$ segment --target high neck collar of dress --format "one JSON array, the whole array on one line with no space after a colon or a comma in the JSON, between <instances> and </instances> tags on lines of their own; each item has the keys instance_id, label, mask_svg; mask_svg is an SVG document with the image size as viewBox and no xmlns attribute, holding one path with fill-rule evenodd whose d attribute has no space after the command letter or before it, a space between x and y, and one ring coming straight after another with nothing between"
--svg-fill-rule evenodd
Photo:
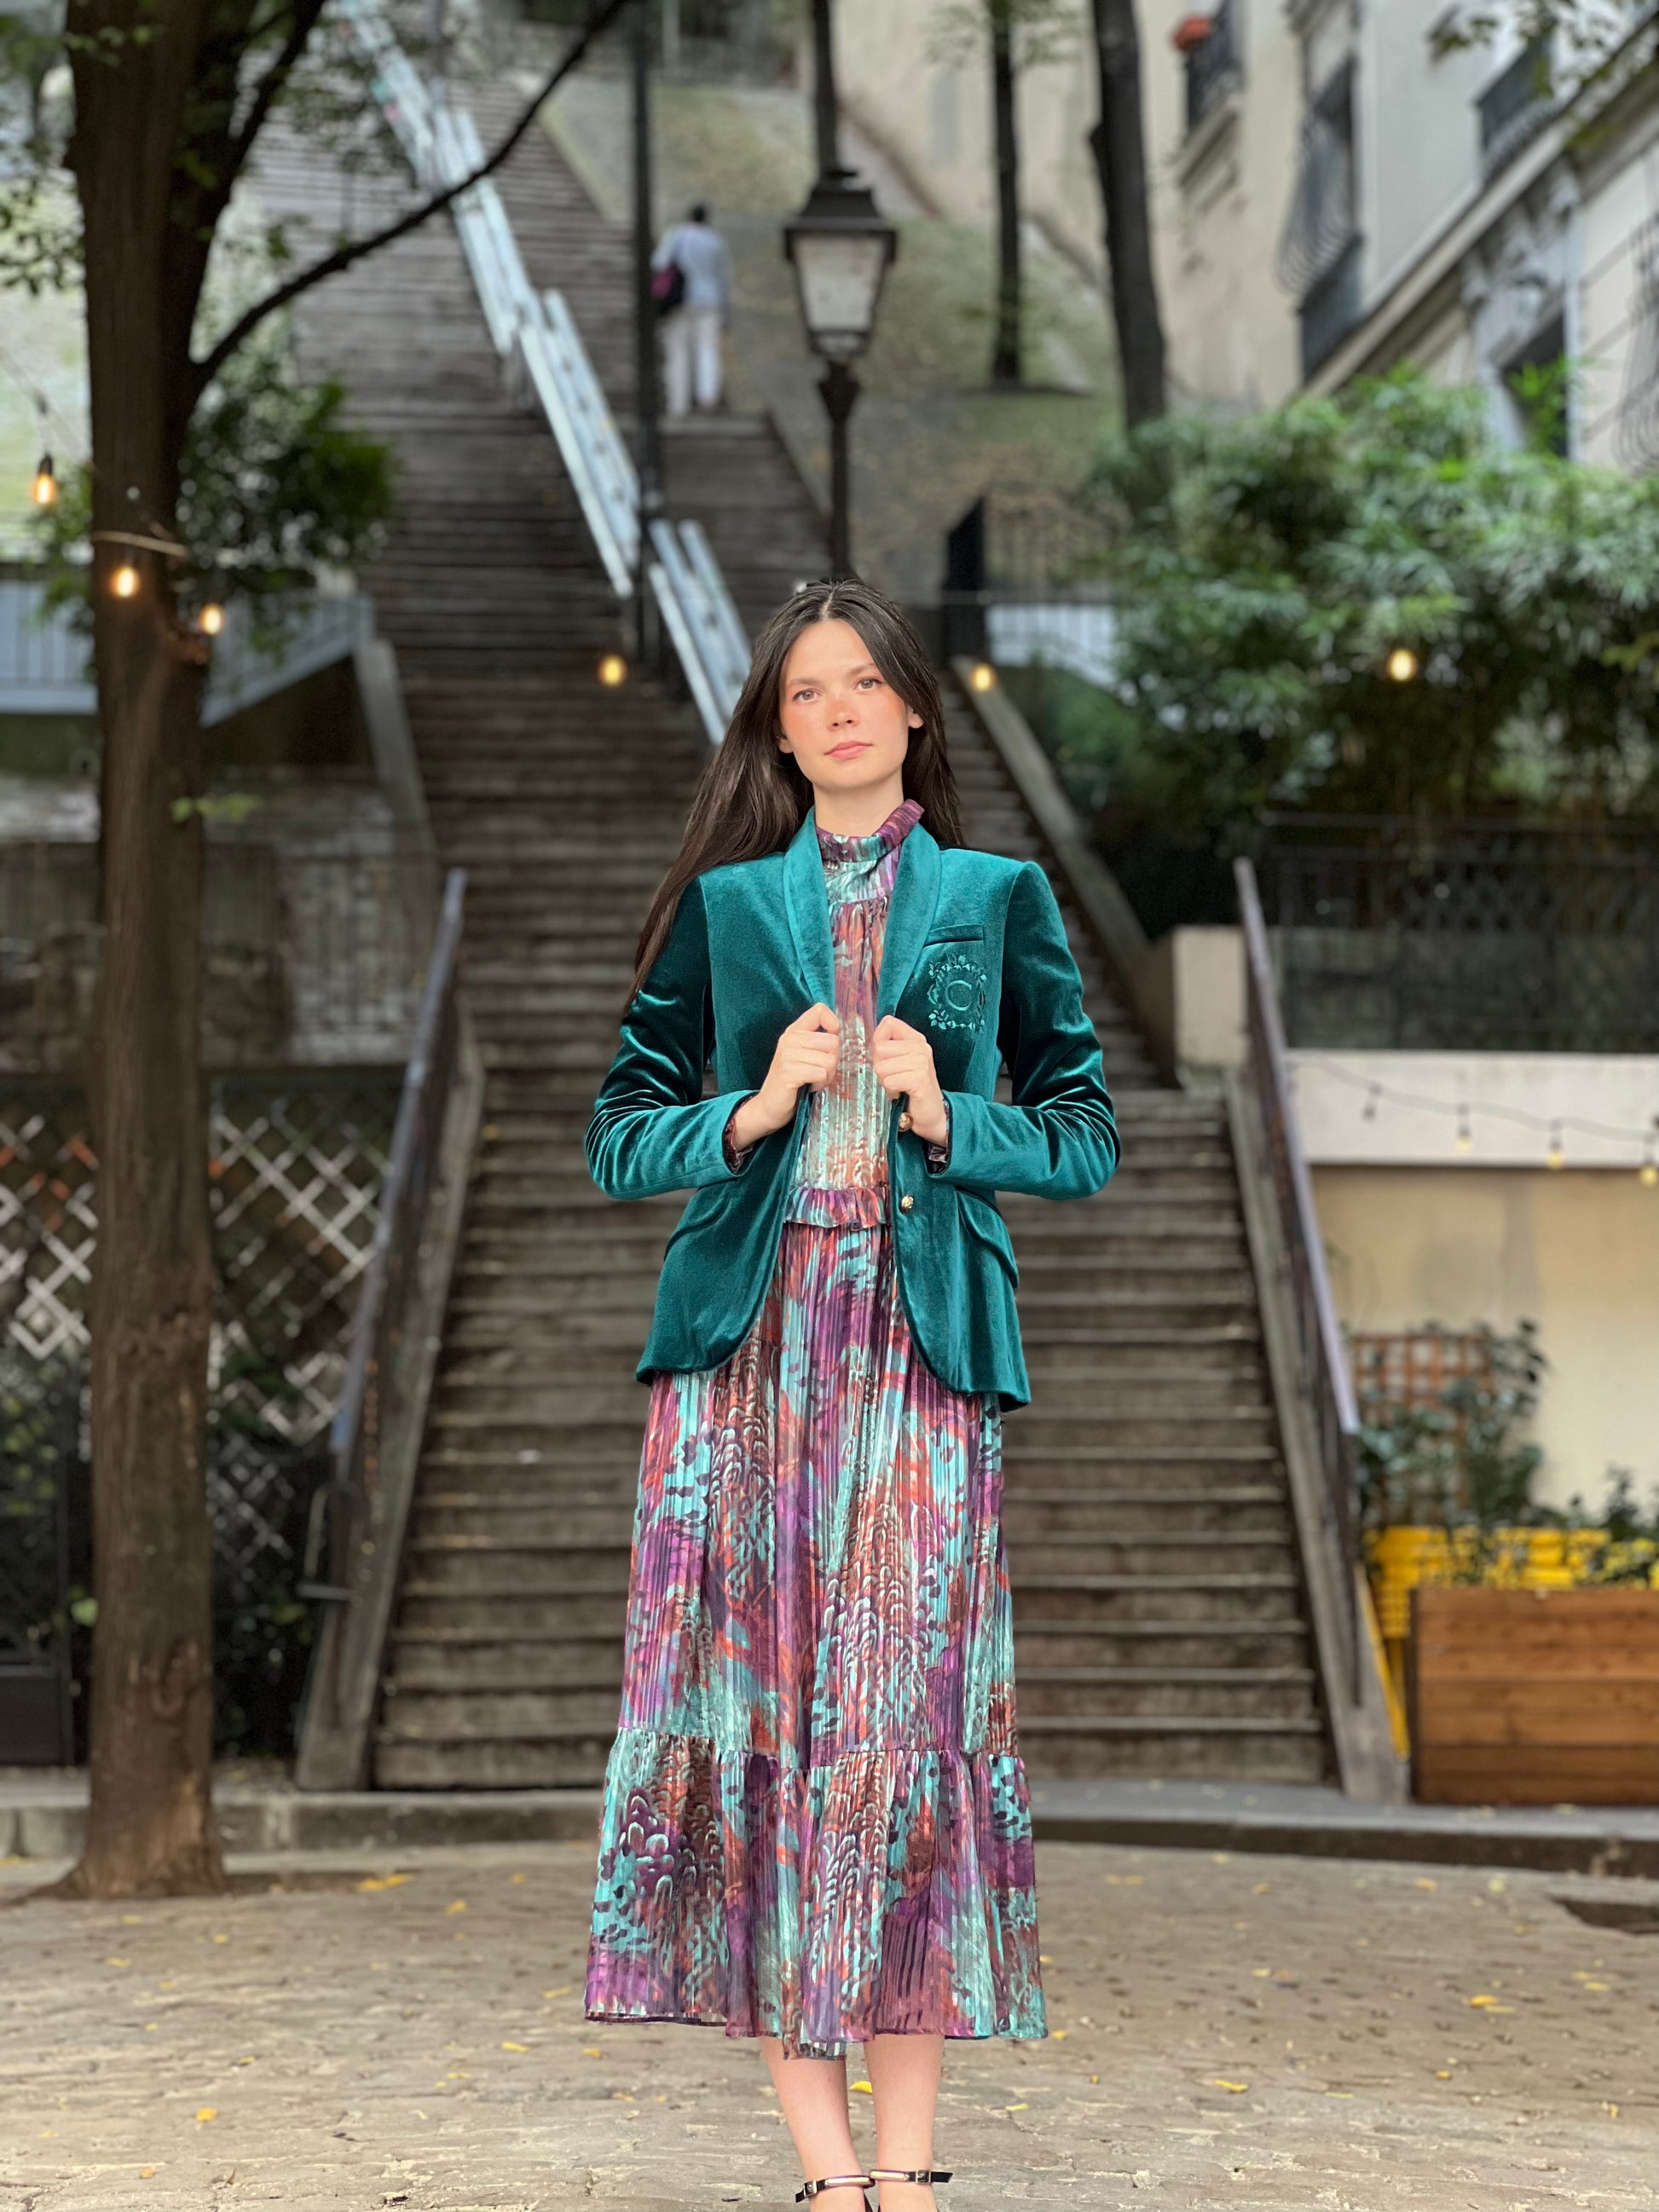
<instances>
[{"instance_id":1,"label":"high neck collar of dress","mask_svg":"<svg viewBox=\"0 0 1659 2212\"><path fill-rule=\"evenodd\" d=\"M908 833L921 817L924 809L915 799L906 798L875 831L861 836L842 836L817 828L817 842L826 863L874 860L898 847Z\"/></svg>"}]
</instances>

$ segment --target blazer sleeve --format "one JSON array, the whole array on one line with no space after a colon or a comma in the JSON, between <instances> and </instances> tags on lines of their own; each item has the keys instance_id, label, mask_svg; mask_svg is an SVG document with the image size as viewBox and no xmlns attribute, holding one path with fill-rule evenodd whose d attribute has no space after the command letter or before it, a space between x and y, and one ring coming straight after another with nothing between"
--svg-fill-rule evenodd
<instances>
[{"instance_id":1,"label":"blazer sleeve","mask_svg":"<svg viewBox=\"0 0 1659 2212\"><path fill-rule=\"evenodd\" d=\"M732 1094L702 1097L704 1073L714 1046L713 1005L706 910L699 881L694 879L682 895L668 942L629 1004L621 1025L621 1044L600 1089L586 1136L586 1151L592 1178L607 1196L619 1200L641 1199L733 1179L749 1163L734 1167L726 1152L723 1131L738 1099Z\"/></svg>"},{"instance_id":2,"label":"blazer sleeve","mask_svg":"<svg viewBox=\"0 0 1659 2212\"><path fill-rule=\"evenodd\" d=\"M1026 862L1012 888L1006 925L999 1042L1012 1077L1012 1103L965 1091L945 1092L950 1123L949 1158L930 1173L953 1183L1058 1200L1087 1195L1104 1187L1119 1162L1119 1139L1097 1039L1084 1007L1081 981L1052 889L1037 863Z\"/></svg>"}]
</instances>

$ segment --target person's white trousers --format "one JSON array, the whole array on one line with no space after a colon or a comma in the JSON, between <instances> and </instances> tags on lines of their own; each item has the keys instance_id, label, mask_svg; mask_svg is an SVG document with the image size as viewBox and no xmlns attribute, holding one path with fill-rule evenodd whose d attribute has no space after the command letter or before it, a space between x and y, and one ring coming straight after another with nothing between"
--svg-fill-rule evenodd
<instances>
[{"instance_id":1,"label":"person's white trousers","mask_svg":"<svg viewBox=\"0 0 1659 2212\"><path fill-rule=\"evenodd\" d=\"M667 316L664 324L666 359L666 405L671 417L689 413L694 391L698 405L710 407L720 401L721 385L721 310L713 306L684 306Z\"/></svg>"}]
</instances>

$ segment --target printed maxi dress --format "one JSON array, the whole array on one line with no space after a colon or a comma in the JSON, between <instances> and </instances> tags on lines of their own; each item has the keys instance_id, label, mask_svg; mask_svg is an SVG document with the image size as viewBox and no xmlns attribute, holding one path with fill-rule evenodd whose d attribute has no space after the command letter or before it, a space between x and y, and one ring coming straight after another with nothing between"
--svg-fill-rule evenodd
<instances>
[{"instance_id":1,"label":"printed maxi dress","mask_svg":"<svg viewBox=\"0 0 1659 2212\"><path fill-rule=\"evenodd\" d=\"M585 2017L723 2025L727 2036L781 2035L788 2054L835 2057L877 2032L1038 2039L1048 2033L1039 1966L1030 1808L1016 1729L1011 1599L1001 1523L1000 1407L945 1387L917 1352L897 1295L887 1208L887 1100L869 1060L883 939L901 842L922 810L908 799L870 837L819 836L830 907L841 1046L834 1082L809 1101L792 1200L769 1293L750 1334L721 1366L653 1376L635 1513L619 1729L607 1762L585 1994Z\"/></svg>"}]
</instances>

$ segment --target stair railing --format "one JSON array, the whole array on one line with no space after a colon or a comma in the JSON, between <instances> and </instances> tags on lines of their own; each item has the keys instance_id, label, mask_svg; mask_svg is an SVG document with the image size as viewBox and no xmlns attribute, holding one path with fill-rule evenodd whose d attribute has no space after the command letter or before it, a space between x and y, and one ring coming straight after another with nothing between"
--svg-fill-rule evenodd
<instances>
[{"instance_id":1,"label":"stair railing","mask_svg":"<svg viewBox=\"0 0 1659 2212\"><path fill-rule=\"evenodd\" d=\"M1249 1062L1261 1114L1267 1164L1279 1218L1279 1243L1294 1329L1298 1396L1313 1428L1322 1479L1322 1502L1332 1583L1340 1595L1337 1608L1343 1673L1356 1705L1366 1696L1365 1649L1358 1601L1358 1412L1327 1267L1309 1168L1291 1095L1289 1065L1267 933L1253 865L1244 857L1234 862L1243 941Z\"/></svg>"},{"instance_id":2,"label":"stair railing","mask_svg":"<svg viewBox=\"0 0 1659 2212\"><path fill-rule=\"evenodd\" d=\"M459 997L465 874L455 868L447 878L377 1212L374 1237L354 1316L345 1380L329 1436L330 1477L312 1498L304 1570L296 1594L324 1608L308 1672L298 1734L296 1781L302 1789L356 1789L365 1784L371 1730L435 1355L441 1294L459 1226L459 1199L473 1148L482 1085Z\"/></svg>"},{"instance_id":3,"label":"stair railing","mask_svg":"<svg viewBox=\"0 0 1659 2212\"><path fill-rule=\"evenodd\" d=\"M562 295L532 286L496 185L488 178L452 203L451 212L493 343L514 380L534 398L558 447L611 586L621 601L632 597L640 562L641 500L637 471ZM720 742L748 668L750 646L705 535L694 521L652 522L646 576L710 743ZM400 47L376 0L348 0L347 18L372 67L375 95L418 180L429 190L442 190L476 171L485 157L472 116L447 90L438 100Z\"/></svg>"}]
</instances>

